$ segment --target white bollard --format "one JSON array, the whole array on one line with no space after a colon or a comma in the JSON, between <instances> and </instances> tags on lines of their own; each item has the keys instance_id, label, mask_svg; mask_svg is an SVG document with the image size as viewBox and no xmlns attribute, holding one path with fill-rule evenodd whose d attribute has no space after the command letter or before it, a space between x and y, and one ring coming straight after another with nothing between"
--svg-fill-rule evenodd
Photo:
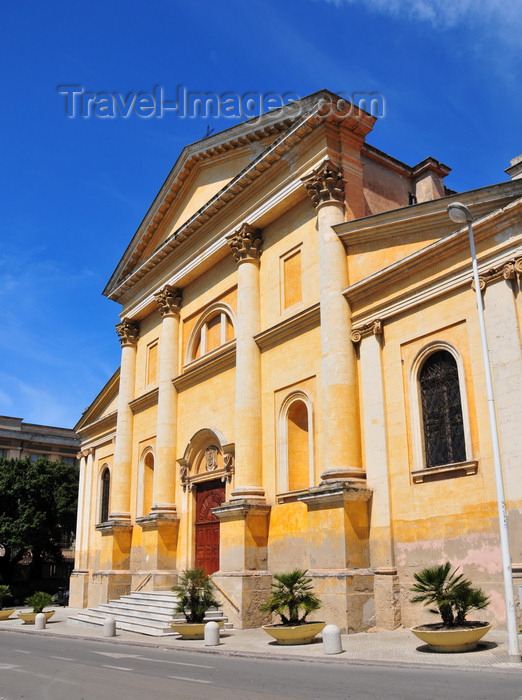
<instances>
[{"instance_id":1,"label":"white bollard","mask_svg":"<svg viewBox=\"0 0 522 700\"><path fill-rule=\"evenodd\" d=\"M218 622L211 621L206 623L204 629L204 636L205 646L216 646L220 644L220 632Z\"/></svg>"},{"instance_id":2,"label":"white bollard","mask_svg":"<svg viewBox=\"0 0 522 700\"><path fill-rule=\"evenodd\" d=\"M332 624L327 624L322 633L325 655L329 655L342 653L343 651L341 640L341 634L339 628Z\"/></svg>"},{"instance_id":3,"label":"white bollard","mask_svg":"<svg viewBox=\"0 0 522 700\"><path fill-rule=\"evenodd\" d=\"M39 613L35 616L35 629L38 630L42 630L46 628L46 618L45 614L43 612Z\"/></svg>"},{"instance_id":4,"label":"white bollard","mask_svg":"<svg viewBox=\"0 0 522 700\"><path fill-rule=\"evenodd\" d=\"M105 637L111 637L115 636L116 632L116 623L113 617L109 616L105 618L103 625L103 633Z\"/></svg>"}]
</instances>

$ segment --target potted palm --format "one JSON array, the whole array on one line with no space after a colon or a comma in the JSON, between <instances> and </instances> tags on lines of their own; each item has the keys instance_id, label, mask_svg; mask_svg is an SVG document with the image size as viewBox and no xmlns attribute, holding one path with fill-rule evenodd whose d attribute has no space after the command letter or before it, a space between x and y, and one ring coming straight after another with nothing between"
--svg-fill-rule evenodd
<instances>
[{"instance_id":1,"label":"potted palm","mask_svg":"<svg viewBox=\"0 0 522 700\"><path fill-rule=\"evenodd\" d=\"M18 612L18 617L23 620L24 624L34 624L35 622L36 615L43 612L48 621L55 613L55 611L44 611L44 608L48 606L52 603L52 595L46 592L38 591L25 599L25 604L33 608L32 612L26 613Z\"/></svg>"},{"instance_id":2,"label":"potted palm","mask_svg":"<svg viewBox=\"0 0 522 700\"><path fill-rule=\"evenodd\" d=\"M441 617L440 622L421 625L411 628L412 632L429 646L432 651L441 652L459 652L472 650L491 627L491 623L478 621L467 621L466 616L472 609L485 609L489 603L489 599L480 588L473 587L470 581L461 574L457 574L457 569L451 572L451 564L447 562L443 565L426 568L414 575L416 582L411 589L416 595L411 599L413 603L421 603L433 606L428 611Z\"/></svg>"},{"instance_id":3,"label":"potted palm","mask_svg":"<svg viewBox=\"0 0 522 700\"><path fill-rule=\"evenodd\" d=\"M281 645L300 644L311 643L315 636L322 631L326 623L306 621L307 616L321 607L322 603L313 591L312 579L306 575L307 571L299 568L287 573L279 573L274 575L276 582L272 584L272 590L269 599L259 607L261 611L278 614L281 620L279 624L264 625L263 629Z\"/></svg>"},{"instance_id":4,"label":"potted palm","mask_svg":"<svg viewBox=\"0 0 522 700\"><path fill-rule=\"evenodd\" d=\"M0 620L5 620L9 618L13 614L15 610L13 609L3 609L3 602L6 597L10 596L10 590L8 585L1 584L0 587Z\"/></svg>"},{"instance_id":5,"label":"potted palm","mask_svg":"<svg viewBox=\"0 0 522 700\"><path fill-rule=\"evenodd\" d=\"M183 639L204 639L205 615L210 608L220 605L214 594L214 586L209 576L200 569L188 569L180 573L177 585L171 589L178 595L178 601L174 610L175 613L184 615L186 621L170 621L170 628L179 633ZM217 621L219 625L223 625L223 621Z\"/></svg>"}]
</instances>

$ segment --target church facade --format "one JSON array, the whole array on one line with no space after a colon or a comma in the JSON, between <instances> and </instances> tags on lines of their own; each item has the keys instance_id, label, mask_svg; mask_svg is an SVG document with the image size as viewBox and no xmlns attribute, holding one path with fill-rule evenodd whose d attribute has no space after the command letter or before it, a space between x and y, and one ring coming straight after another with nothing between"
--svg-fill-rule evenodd
<instances>
[{"instance_id":1,"label":"church facade","mask_svg":"<svg viewBox=\"0 0 522 700\"><path fill-rule=\"evenodd\" d=\"M487 615L501 624L505 619L494 473L480 339L466 228L448 219L447 204L459 200L473 212L499 420L515 591L522 582L522 466L517 447L522 393L521 296L522 254L522 182L514 165L511 181L455 195L442 184L450 169L430 157L411 168L366 142L376 119L322 91L300 101L299 110L271 112L185 147L103 292L122 306L117 331L122 349L121 366L74 427L82 439L80 491L75 567L70 584L71 606L90 607L135 589L170 589L180 570L197 566L212 574L226 613L238 628L257 626L264 620L258 607L268 594L274 572L306 568L324 605L318 616L349 631L414 624L423 613L408 602L413 573L425 566L449 560L492 597Z\"/></svg>"}]
</instances>

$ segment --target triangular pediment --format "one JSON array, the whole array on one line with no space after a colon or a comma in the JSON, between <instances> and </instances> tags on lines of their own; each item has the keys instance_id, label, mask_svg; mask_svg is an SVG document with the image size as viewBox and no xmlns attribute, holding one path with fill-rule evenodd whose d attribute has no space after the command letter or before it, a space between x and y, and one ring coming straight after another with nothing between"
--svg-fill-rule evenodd
<instances>
[{"instance_id":1,"label":"triangular pediment","mask_svg":"<svg viewBox=\"0 0 522 700\"><path fill-rule=\"evenodd\" d=\"M167 239L234 179L293 123L292 119L275 112L235 126L185 147L181 153L124 254L104 291L109 296L108 292L141 264Z\"/></svg>"},{"instance_id":2,"label":"triangular pediment","mask_svg":"<svg viewBox=\"0 0 522 700\"><path fill-rule=\"evenodd\" d=\"M283 156L295 142L304 137L318 124L323 122L323 110L326 103L337 104L338 96L323 90L294 103L291 112L288 107L270 112L194 143L184 149L131 241L103 293L111 299L119 300L126 289L167 255L171 249L177 246L220 209L231 201L274 162ZM342 117L346 126L360 135L371 131L375 118L358 109L350 109Z\"/></svg>"},{"instance_id":3,"label":"triangular pediment","mask_svg":"<svg viewBox=\"0 0 522 700\"><path fill-rule=\"evenodd\" d=\"M94 426L104 422L111 423L111 417L114 417L114 424L116 415L118 399L120 372L119 367L90 405L86 408L74 429L79 434L84 438L91 431Z\"/></svg>"}]
</instances>

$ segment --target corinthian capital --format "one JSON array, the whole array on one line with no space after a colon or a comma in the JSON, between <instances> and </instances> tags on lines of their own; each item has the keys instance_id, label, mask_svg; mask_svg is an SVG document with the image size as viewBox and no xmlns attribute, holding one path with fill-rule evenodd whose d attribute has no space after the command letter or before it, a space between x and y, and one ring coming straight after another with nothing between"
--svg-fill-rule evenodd
<instances>
[{"instance_id":1,"label":"corinthian capital","mask_svg":"<svg viewBox=\"0 0 522 700\"><path fill-rule=\"evenodd\" d=\"M311 199L315 207L327 202L344 202L344 183L341 170L330 161L326 159L320 166L302 180Z\"/></svg>"},{"instance_id":2,"label":"corinthian capital","mask_svg":"<svg viewBox=\"0 0 522 700\"><path fill-rule=\"evenodd\" d=\"M179 288L166 285L157 293L153 295L160 308L160 313L162 317L166 316L179 315L182 301L182 290Z\"/></svg>"},{"instance_id":3,"label":"corinthian capital","mask_svg":"<svg viewBox=\"0 0 522 700\"><path fill-rule=\"evenodd\" d=\"M124 318L119 324L116 324L116 330L122 347L137 344L139 337L139 325L130 321L128 318Z\"/></svg>"},{"instance_id":4,"label":"corinthian capital","mask_svg":"<svg viewBox=\"0 0 522 700\"><path fill-rule=\"evenodd\" d=\"M238 263L247 260L259 260L262 252L261 248L263 243L261 231L253 227L245 222L237 231L227 236L227 241L232 250L232 253L237 264Z\"/></svg>"}]
</instances>

